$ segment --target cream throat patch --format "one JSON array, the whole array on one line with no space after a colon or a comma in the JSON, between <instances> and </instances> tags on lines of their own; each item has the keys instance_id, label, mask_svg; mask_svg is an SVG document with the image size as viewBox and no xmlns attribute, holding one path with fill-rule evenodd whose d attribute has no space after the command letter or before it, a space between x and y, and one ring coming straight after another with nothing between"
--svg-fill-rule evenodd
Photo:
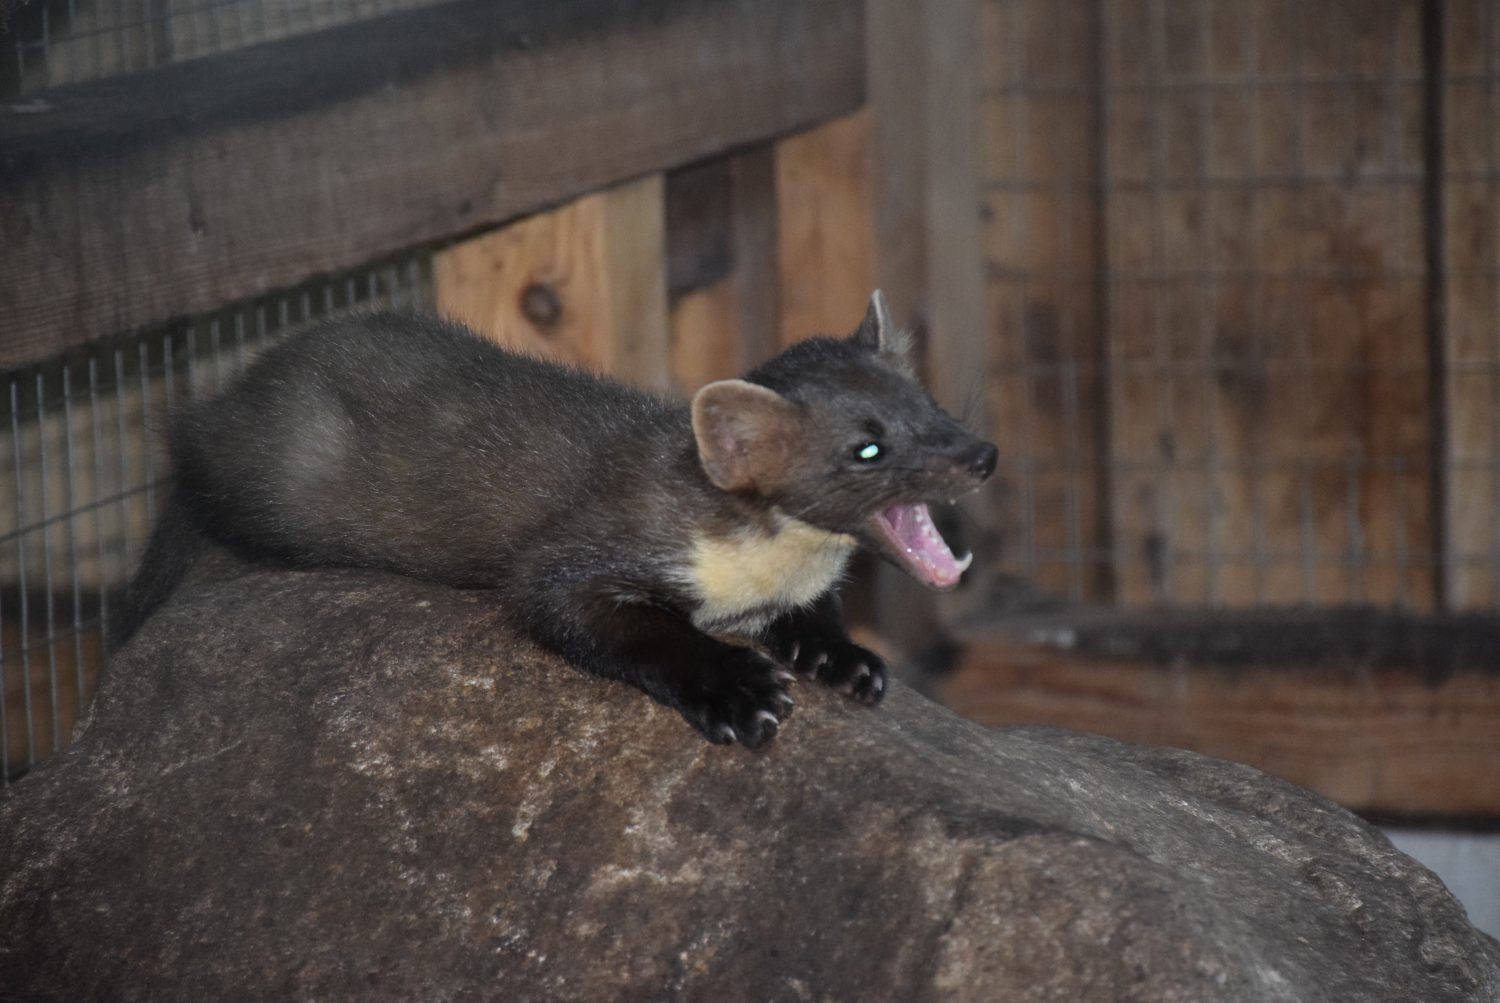
<instances>
[{"instance_id":1,"label":"cream throat patch","mask_svg":"<svg viewBox=\"0 0 1500 1003\"><path fill-rule=\"evenodd\" d=\"M769 616L814 602L837 583L859 541L851 535L826 531L778 513L774 531L742 530L725 537L698 535L693 542L684 581L701 603L692 620L701 629L758 629Z\"/></svg>"}]
</instances>

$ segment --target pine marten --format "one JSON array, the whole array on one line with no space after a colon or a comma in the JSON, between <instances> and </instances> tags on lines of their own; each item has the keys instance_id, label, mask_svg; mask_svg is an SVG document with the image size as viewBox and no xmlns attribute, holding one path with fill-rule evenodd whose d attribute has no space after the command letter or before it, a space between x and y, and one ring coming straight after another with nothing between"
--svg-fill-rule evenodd
<instances>
[{"instance_id":1,"label":"pine marten","mask_svg":"<svg viewBox=\"0 0 1500 1003\"><path fill-rule=\"evenodd\" d=\"M879 292L852 337L803 340L741 378L709 383L684 406L575 369L506 351L458 324L420 313L384 311L329 319L266 351L222 395L187 407L172 418L167 436L175 484L127 596L116 642L123 642L175 587L204 545L217 544L254 561L297 568L347 566L382 569L459 587L489 589L524 631L583 670L630 683L675 709L712 741L758 746L774 736L792 709L791 669L873 703L883 696L887 669L881 658L849 640L835 590L853 551L867 543L933 589L954 587L972 557L956 558L933 526L928 505L973 490L992 473L998 454L939 408L913 377L904 343ZM762 650L720 639L728 635L758 641Z\"/></svg>"}]
</instances>

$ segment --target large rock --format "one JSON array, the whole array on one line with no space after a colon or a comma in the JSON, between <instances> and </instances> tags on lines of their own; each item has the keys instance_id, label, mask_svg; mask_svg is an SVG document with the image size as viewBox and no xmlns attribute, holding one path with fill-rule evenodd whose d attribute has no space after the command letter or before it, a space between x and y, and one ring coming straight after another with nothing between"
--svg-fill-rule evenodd
<instances>
[{"instance_id":1,"label":"large rock","mask_svg":"<svg viewBox=\"0 0 1500 1003\"><path fill-rule=\"evenodd\" d=\"M637 691L581 675L515 639L486 597L368 573L256 574L191 590L164 609L110 667L85 737L56 761L14 787L0 808L0 994L10 999L679 1000L1492 1000L1500 998L1500 947L1472 928L1443 886L1366 824L1315 796L1236 764L1045 729L982 730L900 688L873 711L803 684L797 713L765 752L712 746Z\"/></svg>"}]
</instances>

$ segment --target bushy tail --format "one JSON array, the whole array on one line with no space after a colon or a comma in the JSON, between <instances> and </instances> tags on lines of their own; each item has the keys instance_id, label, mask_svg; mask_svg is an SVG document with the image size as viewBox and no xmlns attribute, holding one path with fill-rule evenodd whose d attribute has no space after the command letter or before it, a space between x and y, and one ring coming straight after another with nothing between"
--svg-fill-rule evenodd
<instances>
[{"instance_id":1,"label":"bushy tail","mask_svg":"<svg viewBox=\"0 0 1500 1003\"><path fill-rule=\"evenodd\" d=\"M117 650L135 634L140 627L180 584L197 559L209 547L209 540L175 490L169 493L156 521L135 575L120 592L110 612L108 644L111 653Z\"/></svg>"}]
</instances>

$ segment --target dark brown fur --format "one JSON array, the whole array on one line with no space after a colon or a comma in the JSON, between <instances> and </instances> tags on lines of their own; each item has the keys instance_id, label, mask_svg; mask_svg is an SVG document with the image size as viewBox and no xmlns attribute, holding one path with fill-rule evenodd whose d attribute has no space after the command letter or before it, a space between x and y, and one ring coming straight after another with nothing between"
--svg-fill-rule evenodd
<instances>
[{"instance_id":1,"label":"dark brown fur","mask_svg":"<svg viewBox=\"0 0 1500 1003\"><path fill-rule=\"evenodd\" d=\"M199 550L210 542L258 562L294 567L351 566L377 568L461 587L488 589L528 633L588 671L631 682L676 709L712 740L757 744L773 736L791 706L784 666L812 672L871 701L883 690L885 668L877 657L848 641L832 590L791 609L778 592L722 623L707 623L695 579L722 540L751 554L762 539L791 543L855 534L874 507L902 499L952 494L976 484L974 450L989 450L946 417L908 376L870 321L850 340L815 339L791 349L746 377L704 389L699 406L745 434L722 439L728 454L700 442L710 422L684 407L579 371L504 351L457 325L416 313L375 312L325 322L268 351L220 397L185 409L172 422L169 447L177 486L129 594L121 641L174 589ZM878 471L847 462L849 444L868 438L874 425L907 459ZM704 628L757 630L782 663L708 634ZM815 527L794 538L774 535L787 525ZM764 409L741 406L759 391Z\"/></svg>"}]
</instances>

